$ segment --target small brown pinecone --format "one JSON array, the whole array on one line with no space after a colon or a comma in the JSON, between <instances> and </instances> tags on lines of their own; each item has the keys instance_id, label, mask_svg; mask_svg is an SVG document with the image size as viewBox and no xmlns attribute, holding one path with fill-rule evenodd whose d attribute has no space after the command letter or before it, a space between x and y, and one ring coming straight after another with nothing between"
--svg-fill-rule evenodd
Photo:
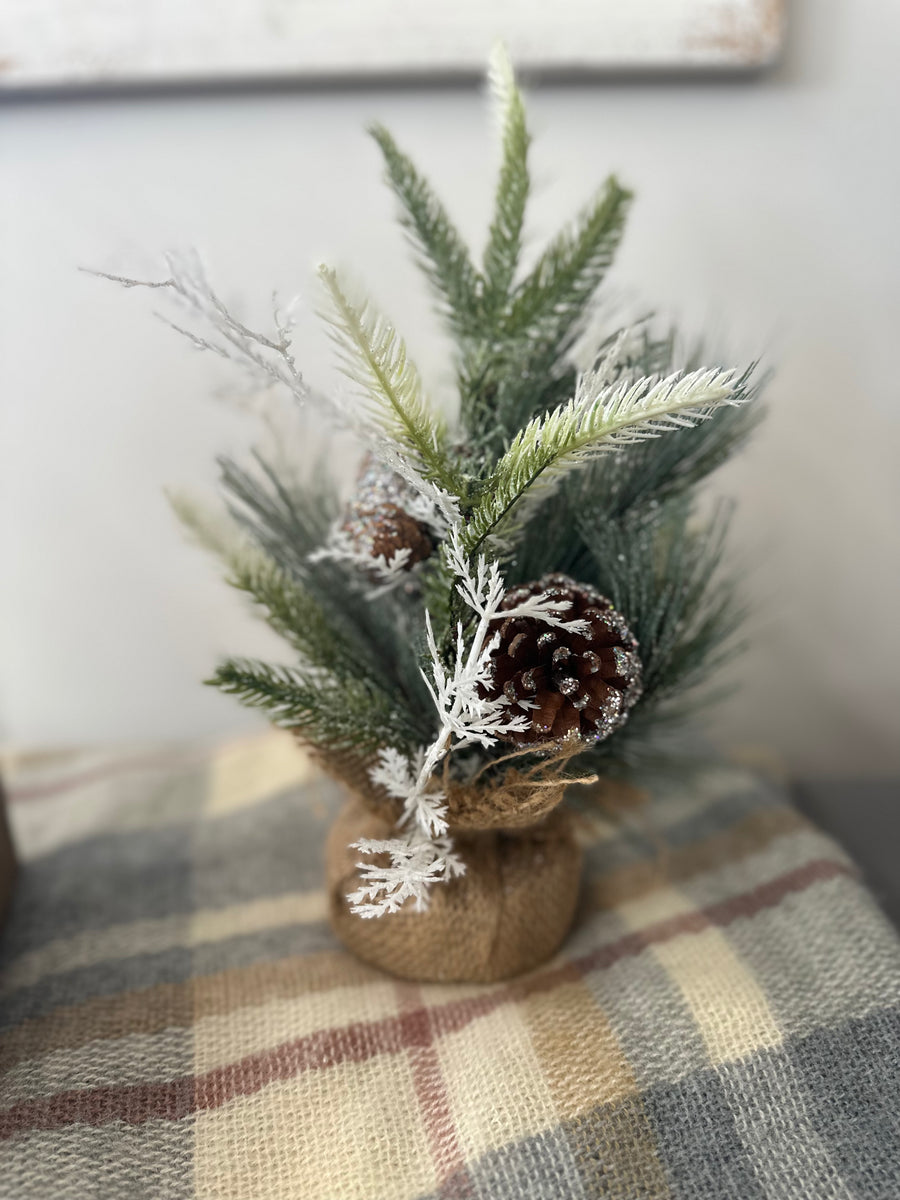
<instances>
[{"instance_id":1,"label":"small brown pinecone","mask_svg":"<svg viewBox=\"0 0 900 1200\"><path fill-rule=\"evenodd\" d=\"M502 608L510 609L533 597L545 594L571 605L559 615L565 620L581 619L588 623L591 631L583 636L548 626L546 622L530 617L509 617L500 628L500 643L493 655L494 675L487 694L490 699L504 695L513 705L511 712L528 712L532 723L526 731L506 734L506 740L523 745L577 738L587 743L602 741L627 721L628 713L641 694L641 664L637 654L637 643L621 615L596 589L560 574L550 574L537 581L511 590L504 599Z\"/></svg>"},{"instance_id":2,"label":"small brown pinecone","mask_svg":"<svg viewBox=\"0 0 900 1200\"><path fill-rule=\"evenodd\" d=\"M409 551L402 568L408 570L431 555L433 546L426 530L416 519L394 503L382 503L374 507L368 507L358 502L351 505L347 516L341 526L341 530L350 538L355 548L370 558L382 560L388 566L396 553L405 550Z\"/></svg>"},{"instance_id":3,"label":"small brown pinecone","mask_svg":"<svg viewBox=\"0 0 900 1200\"><path fill-rule=\"evenodd\" d=\"M398 551L410 550L402 567L407 570L432 555L434 547L427 526L407 510L417 500L417 494L404 479L381 463L369 452L363 459L357 481L356 496L349 506L340 528L349 538L355 549L367 557L382 560L387 566Z\"/></svg>"}]
</instances>

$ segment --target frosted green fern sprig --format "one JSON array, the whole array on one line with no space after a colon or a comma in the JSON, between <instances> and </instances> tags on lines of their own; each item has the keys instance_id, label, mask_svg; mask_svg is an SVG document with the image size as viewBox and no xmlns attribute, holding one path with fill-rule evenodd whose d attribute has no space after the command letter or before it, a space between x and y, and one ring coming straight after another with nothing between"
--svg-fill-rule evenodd
<instances>
[{"instance_id":1,"label":"frosted green fern sprig","mask_svg":"<svg viewBox=\"0 0 900 1200\"><path fill-rule=\"evenodd\" d=\"M582 375L575 397L544 416L534 418L518 433L493 470L466 525L463 544L468 553L474 552L503 522L527 493L533 499L538 491L558 481L563 474L576 469L609 451L691 426L710 417L721 406L740 402L737 371L715 369L675 374L661 380L651 376L638 381L610 384L602 371Z\"/></svg>"},{"instance_id":2,"label":"frosted green fern sprig","mask_svg":"<svg viewBox=\"0 0 900 1200\"><path fill-rule=\"evenodd\" d=\"M345 374L359 385L360 412L393 443L396 451L405 454L421 471L424 477L455 496L459 494L460 482L458 473L446 450L446 427L425 398L420 377L402 339L387 319L375 311L370 301L355 304L342 288L333 269L321 265L319 273L331 299L332 311L328 318L331 332L340 352Z\"/></svg>"},{"instance_id":3,"label":"frosted green fern sprig","mask_svg":"<svg viewBox=\"0 0 900 1200\"><path fill-rule=\"evenodd\" d=\"M249 659L226 659L207 682L227 694L234 695L246 706L265 710L270 720L284 728L301 731L306 742L327 754L348 753L357 756L371 756L388 745L410 754L416 733L390 698L372 689L364 679L338 680L332 676L299 667L278 666Z\"/></svg>"}]
</instances>

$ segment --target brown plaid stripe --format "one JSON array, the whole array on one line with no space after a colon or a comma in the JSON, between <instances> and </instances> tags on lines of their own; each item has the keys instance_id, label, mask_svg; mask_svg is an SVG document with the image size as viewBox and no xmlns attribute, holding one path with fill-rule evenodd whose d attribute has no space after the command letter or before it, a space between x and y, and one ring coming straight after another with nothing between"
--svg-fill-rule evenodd
<instances>
[{"instance_id":1,"label":"brown plaid stripe","mask_svg":"<svg viewBox=\"0 0 900 1200\"><path fill-rule=\"evenodd\" d=\"M279 734L200 753L197 749L20 761L12 778L13 817L26 865L12 920L0 944L0 1177L9 1196L372 1197L547 1197L892 1196L900 1193L900 1130L890 1097L898 1079L900 956L895 936L871 904L842 854L762 786L737 771L711 769L692 789L659 800L642 823L595 831L579 925L557 961L523 979L489 988L396 983L342 954L327 931L317 872L321 842L338 795Z\"/></svg>"}]
</instances>

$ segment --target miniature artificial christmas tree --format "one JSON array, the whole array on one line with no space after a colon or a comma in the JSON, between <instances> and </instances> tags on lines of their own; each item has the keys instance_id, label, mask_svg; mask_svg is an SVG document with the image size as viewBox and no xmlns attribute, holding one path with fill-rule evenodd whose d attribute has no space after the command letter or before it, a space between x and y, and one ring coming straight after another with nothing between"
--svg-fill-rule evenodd
<instances>
[{"instance_id":1,"label":"miniature artificial christmas tree","mask_svg":"<svg viewBox=\"0 0 900 1200\"><path fill-rule=\"evenodd\" d=\"M651 751L655 734L687 711L686 697L718 662L737 624L732 589L717 571L725 522L696 518L696 486L744 440L755 420L750 372L678 361L675 337L655 335L647 320L597 337L586 370L576 370L598 291L621 237L630 197L614 178L526 272L520 264L528 187L528 135L522 98L504 54L495 54L490 75L502 118L502 159L494 216L481 266L476 265L434 193L384 129L374 129L404 223L454 341L459 408L449 424L433 409L399 335L367 302L356 302L329 268L319 271L330 302L331 329L356 394L325 400L310 389L295 364L289 321L277 311L271 337L252 331L226 311L196 262L170 260L171 276L161 282L206 329L187 333L195 345L237 361L265 384L283 386L302 403L320 403L366 447L355 496L343 505L327 480L304 484L258 455L252 469L223 460L221 479L234 529L223 535L182 504L181 514L228 564L230 582L250 595L297 655L289 667L233 658L220 666L211 682L291 729L353 794L328 843L332 924L351 950L397 974L422 979L498 979L535 965L557 949L577 903L579 853L564 804L567 792L623 769Z\"/></svg>"}]
</instances>

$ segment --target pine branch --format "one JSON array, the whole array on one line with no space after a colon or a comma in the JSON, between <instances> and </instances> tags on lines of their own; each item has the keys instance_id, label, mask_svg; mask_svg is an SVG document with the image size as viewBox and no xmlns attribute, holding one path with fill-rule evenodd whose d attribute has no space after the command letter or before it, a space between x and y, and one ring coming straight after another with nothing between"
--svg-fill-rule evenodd
<instances>
[{"instance_id":1,"label":"pine branch","mask_svg":"<svg viewBox=\"0 0 900 1200\"><path fill-rule=\"evenodd\" d=\"M359 305L353 303L342 289L333 270L321 266L319 273L330 295L334 314L331 323L334 338L342 353L346 374L362 387L370 420L421 468L426 478L456 496L460 485L457 473L443 446L444 428L424 398L421 380L402 340L388 321L374 312L368 299Z\"/></svg>"},{"instance_id":2,"label":"pine branch","mask_svg":"<svg viewBox=\"0 0 900 1200\"><path fill-rule=\"evenodd\" d=\"M229 503L229 510L236 523L293 578L304 579L308 576L308 557L326 538L341 508L331 483L320 471L308 485L287 479L259 454L255 452L253 459L256 469L252 472L228 457L219 457L220 481Z\"/></svg>"},{"instance_id":3,"label":"pine branch","mask_svg":"<svg viewBox=\"0 0 900 1200\"><path fill-rule=\"evenodd\" d=\"M273 630L293 647L308 666L327 671L338 680L347 681L371 673L373 669L314 595L274 561L269 554L252 544L237 525L202 510L185 495L170 495L170 502L180 521L202 547L216 556L226 568L226 582L244 593L264 611L265 620ZM378 683L370 676L369 685L380 691Z\"/></svg>"},{"instance_id":4,"label":"pine branch","mask_svg":"<svg viewBox=\"0 0 900 1200\"><path fill-rule=\"evenodd\" d=\"M588 514L594 522L617 520L638 507L666 502L693 489L745 444L764 415L758 396L767 378L752 368L735 385L736 406L720 408L706 421L630 447L628 453L602 458L566 479L551 503L541 504L529 517L529 526L523 533L524 559L530 564L528 579L559 567L547 556L550 545L559 552L560 561L577 558L579 542L575 518ZM646 319L607 338L595 358L595 366L604 365L613 382L635 381L648 375L669 376L677 369L694 370L706 359L700 346L683 355L673 330L662 336L653 334ZM547 536L531 536L538 529Z\"/></svg>"},{"instance_id":5,"label":"pine branch","mask_svg":"<svg viewBox=\"0 0 900 1200\"><path fill-rule=\"evenodd\" d=\"M332 625L320 603L306 590L297 584L272 561L259 552L234 556L229 563L228 583L246 594L263 609L267 623L310 663L328 671L345 680L360 674L361 665L346 641Z\"/></svg>"},{"instance_id":6,"label":"pine branch","mask_svg":"<svg viewBox=\"0 0 900 1200\"><path fill-rule=\"evenodd\" d=\"M378 695L360 681L338 681L324 673L299 670L243 659L228 659L219 666L207 684L238 698L245 706L263 709L274 723L282 727L296 730L315 747L325 753L350 752L364 760L385 746L392 746L410 753L415 744L415 736L403 725L402 716L386 697Z\"/></svg>"},{"instance_id":7,"label":"pine branch","mask_svg":"<svg viewBox=\"0 0 900 1200\"><path fill-rule=\"evenodd\" d=\"M409 235L417 252L417 262L441 300L445 315L454 331L462 338L477 335L479 327L480 295L483 283L470 258L469 251L431 187L407 156L400 151L390 133L379 124L369 130L384 155L388 182L401 204L401 222Z\"/></svg>"},{"instance_id":8,"label":"pine branch","mask_svg":"<svg viewBox=\"0 0 900 1200\"><path fill-rule=\"evenodd\" d=\"M551 347L562 353L573 341L585 318L587 305L609 268L620 240L631 195L614 177L610 177L601 193L570 228L564 230L547 248L532 271L516 291L505 326L506 336L527 335L538 348Z\"/></svg>"},{"instance_id":9,"label":"pine branch","mask_svg":"<svg viewBox=\"0 0 900 1200\"><path fill-rule=\"evenodd\" d=\"M491 88L502 119L502 160L495 200L495 211L484 256L484 274L485 284L484 307L487 314L499 313L507 304L512 283L518 266L522 242L522 231L529 190L529 177L527 157L530 140L526 125L524 104L505 48L501 44L492 54L489 73Z\"/></svg>"},{"instance_id":10,"label":"pine branch","mask_svg":"<svg viewBox=\"0 0 900 1200\"><path fill-rule=\"evenodd\" d=\"M428 693L419 669L417 652L422 636L420 616L412 599L403 594L392 598L392 603L370 601L354 584L354 571L331 561L311 562L311 557L327 540L338 512L336 499L320 480L320 486L290 487L262 458L256 458L261 478L229 460L221 460L223 484L232 501L232 515L246 533L289 578L297 582L318 601L350 659L385 691L417 731L418 743L432 736L432 724Z\"/></svg>"},{"instance_id":11,"label":"pine branch","mask_svg":"<svg viewBox=\"0 0 900 1200\"><path fill-rule=\"evenodd\" d=\"M567 359L589 316L592 298L603 279L621 239L630 195L612 178L595 201L570 228L563 231L545 251L528 277L500 304L494 303L485 315L493 318L493 327L485 329L481 346L469 347L463 360L460 381L462 396L461 413L472 440L482 448L486 458L496 456L526 421L559 403L562 396L571 395L576 377Z\"/></svg>"},{"instance_id":12,"label":"pine branch","mask_svg":"<svg viewBox=\"0 0 900 1200\"><path fill-rule=\"evenodd\" d=\"M608 451L690 426L708 417L718 406L740 402L735 372L712 369L685 375L678 373L663 380L652 377L631 384L607 385L605 379L592 372L582 377L575 398L542 418L534 418L517 436L498 463L470 517L462 540L467 553L474 552L508 515L520 499L541 479L542 486Z\"/></svg>"},{"instance_id":13,"label":"pine branch","mask_svg":"<svg viewBox=\"0 0 900 1200\"><path fill-rule=\"evenodd\" d=\"M588 576L627 616L639 643L643 669L644 693L639 708L675 696L682 711L686 710L685 693L700 685L733 651L734 637L745 614L733 581L720 573L730 509L721 505L708 525L693 524L691 501L679 499L661 507L636 514L620 522L595 522L588 513L576 519L593 561Z\"/></svg>"}]
</instances>

